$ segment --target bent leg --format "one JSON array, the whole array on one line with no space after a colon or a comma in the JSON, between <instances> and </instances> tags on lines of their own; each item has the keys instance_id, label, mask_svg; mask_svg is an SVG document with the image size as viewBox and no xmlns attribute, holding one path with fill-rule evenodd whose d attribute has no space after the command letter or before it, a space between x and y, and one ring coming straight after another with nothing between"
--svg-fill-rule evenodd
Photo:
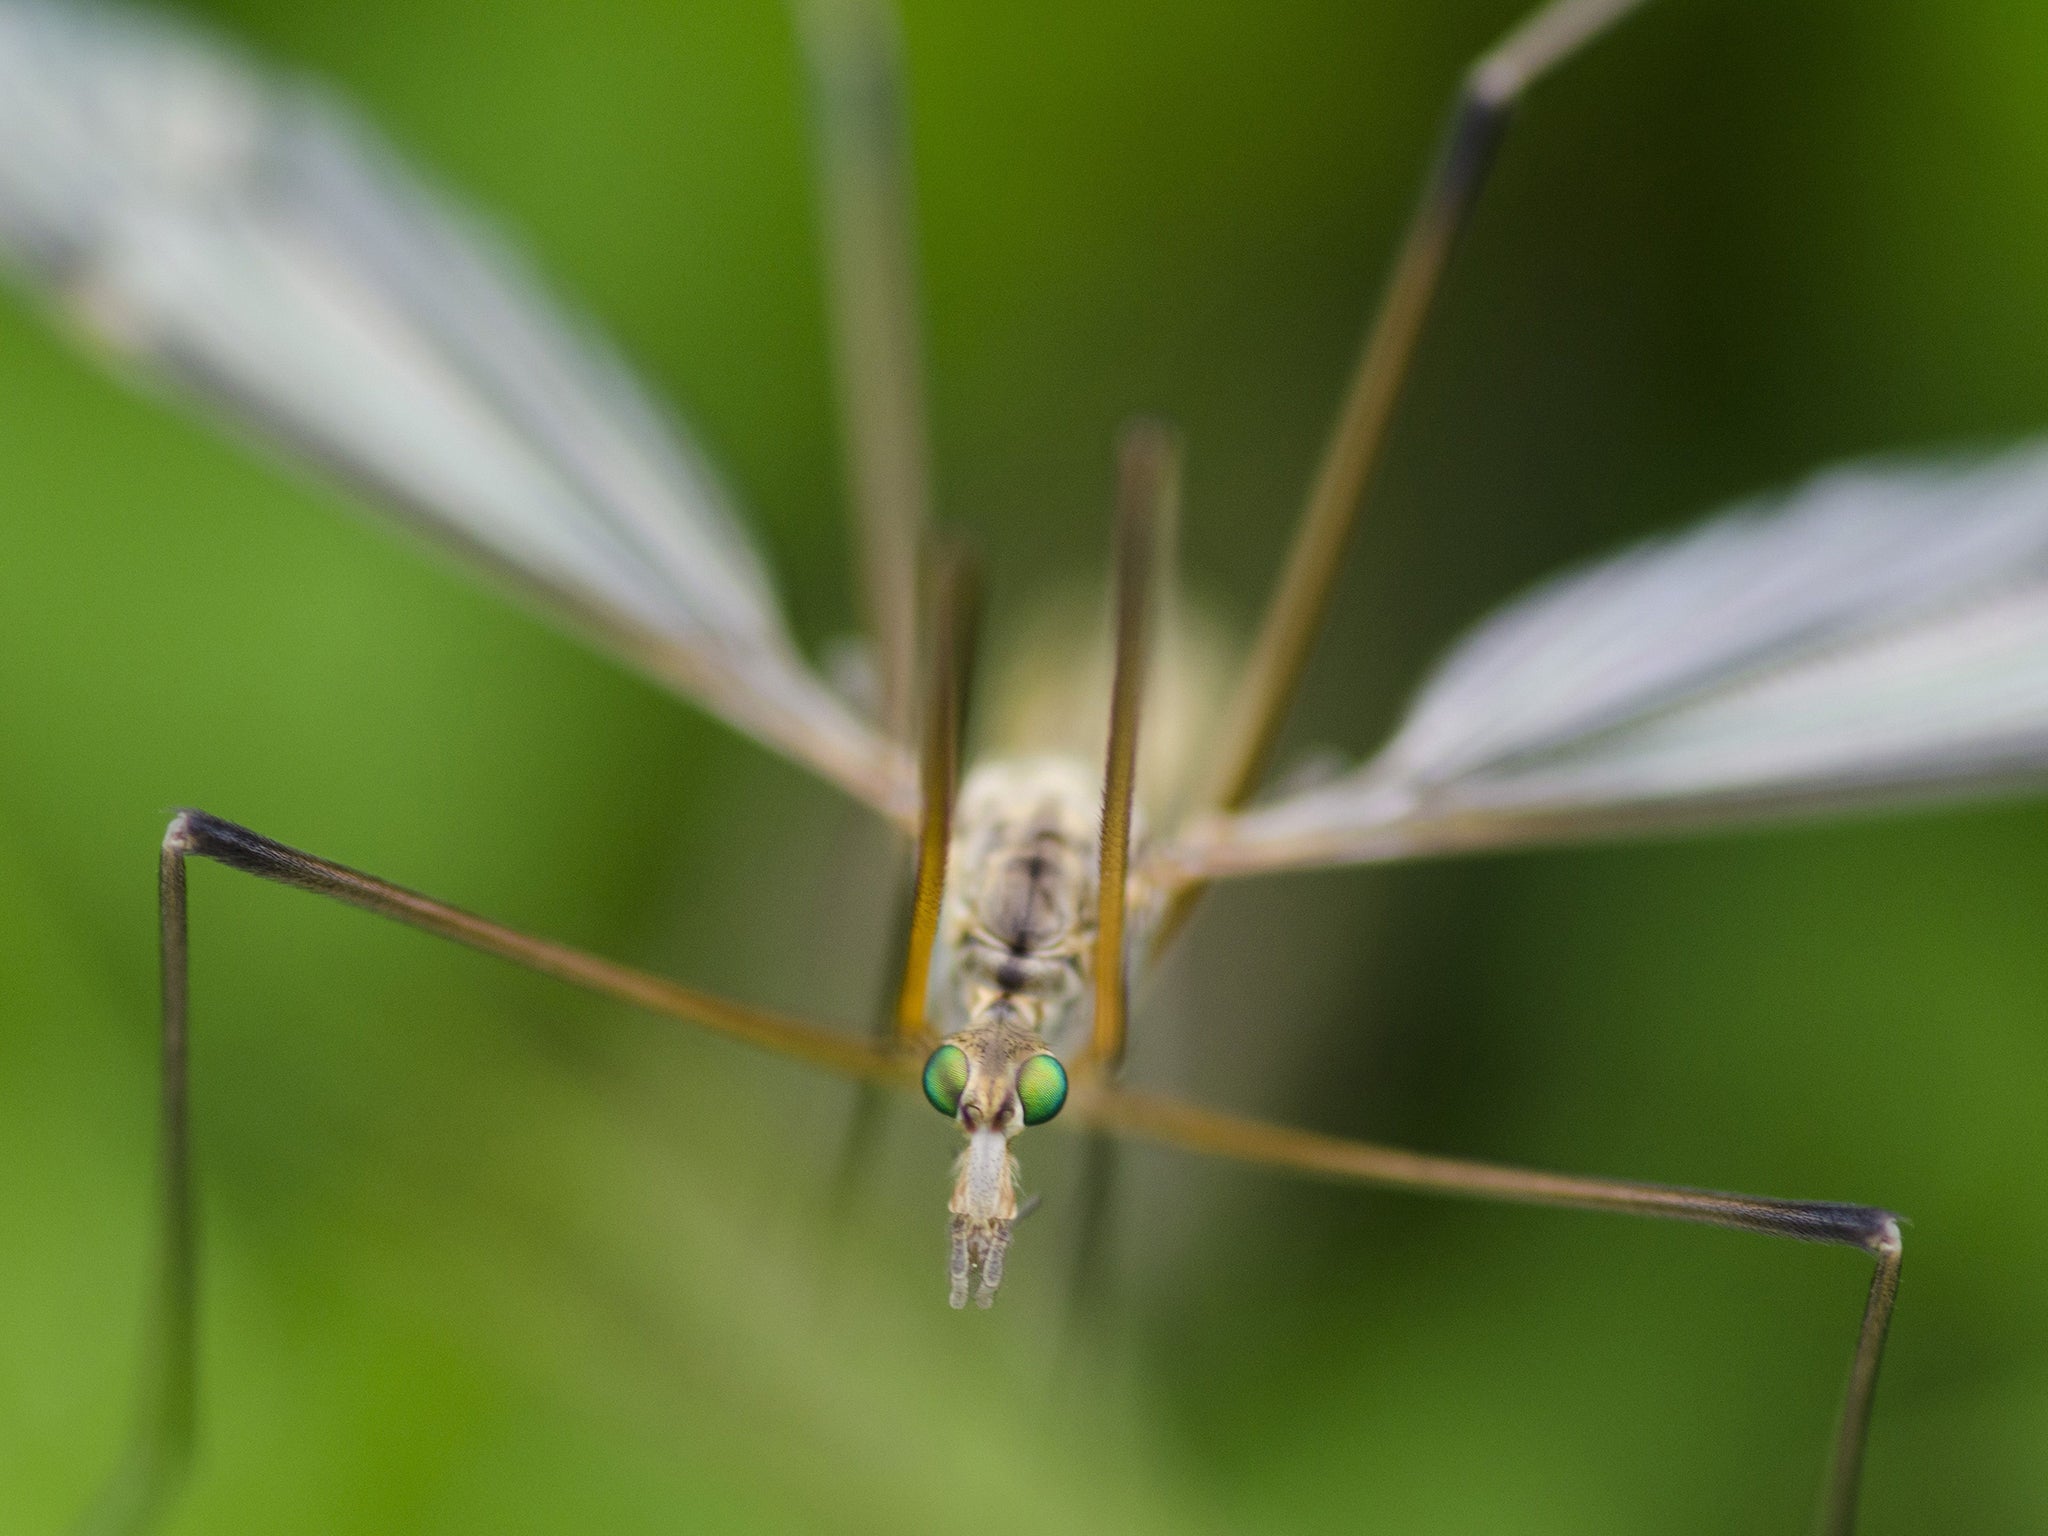
<instances>
[{"instance_id":1,"label":"bent leg","mask_svg":"<svg viewBox=\"0 0 2048 1536\"><path fill-rule=\"evenodd\" d=\"M354 870L310 855L203 812L187 810L174 817L162 843L159 890L162 978L162 1053L159 1247L136 1419L129 1448L82 1524L89 1536L129 1536L149 1530L164 1514L191 1461L196 1419L196 1241L192 1185L187 1061L189 1033L187 858L206 858L253 875L348 903L639 1008L676 1018L858 1081L901 1086L915 1071L886 1046L700 992L521 932Z\"/></svg>"},{"instance_id":2,"label":"bent leg","mask_svg":"<svg viewBox=\"0 0 2048 1536\"><path fill-rule=\"evenodd\" d=\"M1847 1203L1773 1199L1652 1184L1557 1174L1428 1155L1279 1126L1161 1097L1101 1088L1077 1093L1065 1118L1112 1134L1265 1167L1393 1189L1513 1203L1615 1212L1733 1228L1805 1241L1860 1248L1877 1263L1859 1327L1846 1400L1834 1443L1821 1528L1827 1536L1849 1536L1855 1524L1860 1475L1881 1356L1898 1288L1901 1264L1899 1217L1881 1208Z\"/></svg>"}]
</instances>

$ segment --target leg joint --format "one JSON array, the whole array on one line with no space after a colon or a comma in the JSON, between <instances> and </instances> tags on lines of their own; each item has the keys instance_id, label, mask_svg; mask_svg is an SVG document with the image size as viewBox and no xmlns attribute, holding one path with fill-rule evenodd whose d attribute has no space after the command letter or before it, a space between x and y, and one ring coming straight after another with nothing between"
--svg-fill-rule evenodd
<instances>
[{"instance_id":1,"label":"leg joint","mask_svg":"<svg viewBox=\"0 0 2048 1536\"><path fill-rule=\"evenodd\" d=\"M188 809L181 809L173 817L167 827L162 840L162 850L167 855L185 855L193 853L196 847L195 824L204 814Z\"/></svg>"}]
</instances>

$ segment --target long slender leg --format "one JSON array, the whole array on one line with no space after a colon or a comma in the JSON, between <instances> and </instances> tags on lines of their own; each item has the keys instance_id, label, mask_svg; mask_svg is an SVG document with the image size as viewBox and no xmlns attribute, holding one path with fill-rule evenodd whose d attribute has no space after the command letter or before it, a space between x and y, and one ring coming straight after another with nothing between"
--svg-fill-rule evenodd
<instances>
[{"instance_id":1,"label":"long slender leg","mask_svg":"<svg viewBox=\"0 0 2048 1536\"><path fill-rule=\"evenodd\" d=\"M1321 627L1341 559L1455 240L1477 199L1511 116L1524 90L1643 0L1551 0L1471 66L1459 87L1431 174L1407 226L1378 313L1370 326L1229 714L1209 801L1210 809L1236 809L1257 789ZM1192 885L1180 891L1159 935L1162 941L1178 928L1200 889Z\"/></svg>"},{"instance_id":2,"label":"long slender leg","mask_svg":"<svg viewBox=\"0 0 2048 1536\"><path fill-rule=\"evenodd\" d=\"M1095 1068L1113 1071L1122 1058L1126 1030L1126 910L1141 705L1150 649L1150 624L1157 586L1155 574L1172 539L1179 501L1179 450L1171 432L1156 423L1140 422L1126 429L1120 447L1115 559L1114 624L1115 652L1101 828L1097 934L1094 958L1095 1012L1087 1059Z\"/></svg>"},{"instance_id":3,"label":"long slender leg","mask_svg":"<svg viewBox=\"0 0 2048 1536\"><path fill-rule=\"evenodd\" d=\"M942 905L969 679L972 671L978 611L978 578L972 562L961 548L947 546L932 560L928 663L920 743L920 821L911 893L896 952L905 957L878 1031L879 1038L906 1050L923 1048L932 1032L927 1013L930 972ZM871 1164L880 1136L885 1108L882 1088L867 1082L859 1091L833 1183L832 1209L844 1217L852 1212L861 1169Z\"/></svg>"},{"instance_id":4,"label":"long slender leg","mask_svg":"<svg viewBox=\"0 0 2048 1536\"><path fill-rule=\"evenodd\" d=\"M802 15L813 79L813 111L821 171L824 244L833 314L835 364L844 449L858 526L865 621L874 644L884 720L898 739L907 739L912 725L915 656L916 562L931 496L900 41L895 16L884 0L804 0Z\"/></svg>"},{"instance_id":5,"label":"long slender leg","mask_svg":"<svg viewBox=\"0 0 2048 1536\"><path fill-rule=\"evenodd\" d=\"M1297 1130L1173 1100L1102 1086L1078 1092L1065 1117L1101 1132L1256 1165L1387 1188L1511 1203L1609 1211L1727 1227L1806 1241L1859 1248L1874 1257L1876 1268L1865 1304L1824 1496L1822 1530L1829 1536L1849 1536L1854 1529L1861 1469L1881 1355L1900 1280L1901 1242L1898 1216L1880 1208L1844 1203L1783 1200L1544 1172L1439 1157Z\"/></svg>"},{"instance_id":6,"label":"long slender leg","mask_svg":"<svg viewBox=\"0 0 2048 1536\"><path fill-rule=\"evenodd\" d=\"M643 1009L682 1020L844 1076L875 1083L905 1084L916 1069L881 1045L704 993L508 928L360 872L304 853L206 813L188 810L174 817L163 840L160 868L160 920L162 949L161 1228L139 1409L129 1449L82 1525L93 1536L127 1536L150 1529L174 1495L190 1461L195 1426L196 1248L188 1110L187 859L207 858L262 878L336 899Z\"/></svg>"},{"instance_id":7,"label":"long slender leg","mask_svg":"<svg viewBox=\"0 0 2048 1536\"><path fill-rule=\"evenodd\" d=\"M161 1006L158 1251L135 1423L123 1458L80 1525L86 1536L115 1536L147 1530L159 1517L188 1469L192 1450L196 1397L196 1239L190 1174L186 880L183 854L167 838L159 863Z\"/></svg>"},{"instance_id":8,"label":"long slender leg","mask_svg":"<svg viewBox=\"0 0 2048 1536\"><path fill-rule=\"evenodd\" d=\"M921 812L912 912L896 1016L897 1043L907 1046L921 1042L928 1033L927 992L943 897L964 720L966 687L972 664L977 608L976 580L970 561L955 549L935 560L931 652L920 747Z\"/></svg>"},{"instance_id":9,"label":"long slender leg","mask_svg":"<svg viewBox=\"0 0 2048 1536\"><path fill-rule=\"evenodd\" d=\"M1088 1056L1096 1071L1112 1075L1121 1064L1127 1030L1126 910L1141 704L1150 651L1150 632L1175 537L1179 506L1179 444L1159 423L1139 422L1126 429L1120 447L1115 569L1114 660L1101 835L1095 977L1095 1009ZM1091 1316L1106 1304L1113 1228L1109 1218L1119 1154L1110 1137L1091 1137L1081 1170L1078 1248L1069 1297L1069 1338L1078 1341Z\"/></svg>"}]
</instances>

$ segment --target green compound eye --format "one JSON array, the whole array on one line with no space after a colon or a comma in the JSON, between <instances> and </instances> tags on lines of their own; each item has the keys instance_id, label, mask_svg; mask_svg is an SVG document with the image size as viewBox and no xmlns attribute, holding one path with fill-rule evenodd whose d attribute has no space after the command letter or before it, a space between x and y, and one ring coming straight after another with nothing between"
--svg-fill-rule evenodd
<instances>
[{"instance_id":1,"label":"green compound eye","mask_svg":"<svg viewBox=\"0 0 2048 1536\"><path fill-rule=\"evenodd\" d=\"M1017 1091L1025 1125L1034 1126L1050 1120L1059 1113L1067 1098L1068 1080L1062 1064L1051 1054L1038 1054L1025 1061L1018 1072Z\"/></svg>"},{"instance_id":2,"label":"green compound eye","mask_svg":"<svg viewBox=\"0 0 2048 1536\"><path fill-rule=\"evenodd\" d=\"M961 1096L968 1080L968 1061L964 1052L957 1046L946 1044L938 1047L928 1059L923 1072L922 1083L924 1094L934 1108L950 1118L958 1114Z\"/></svg>"}]
</instances>

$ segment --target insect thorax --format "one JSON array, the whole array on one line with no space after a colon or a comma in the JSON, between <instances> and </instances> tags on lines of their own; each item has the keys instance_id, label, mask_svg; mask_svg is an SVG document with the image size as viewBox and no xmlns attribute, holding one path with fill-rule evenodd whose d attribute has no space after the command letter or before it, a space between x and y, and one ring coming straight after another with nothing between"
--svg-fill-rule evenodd
<instances>
[{"instance_id":1,"label":"insect thorax","mask_svg":"<svg viewBox=\"0 0 2048 1536\"><path fill-rule=\"evenodd\" d=\"M968 774L957 801L941 933L945 962L935 970L934 1006L952 1029L1000 1012L1056 1047L1083 1024L1097 920L1100 775L1075 758L1000 759L979 765Z\"/></svg>"}]
</instances>

